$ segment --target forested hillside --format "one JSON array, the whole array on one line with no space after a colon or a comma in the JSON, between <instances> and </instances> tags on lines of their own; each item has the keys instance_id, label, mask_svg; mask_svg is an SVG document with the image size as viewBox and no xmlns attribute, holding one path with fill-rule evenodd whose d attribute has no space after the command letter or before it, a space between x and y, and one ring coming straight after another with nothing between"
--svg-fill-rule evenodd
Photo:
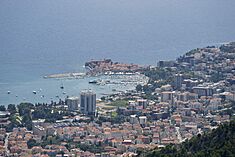
<instances>
[{"instance_id":1,"label":"forested hillside","mask_svg":"<svg viewBox=\"0 0 235 157\"><path fill-rule=\"evenodd\" d=\"M220 126L216 129L206 134L196 136L189 140L179 145L169 145L162 149L161 150L157 149L150 152L144 152L139 155L140 156L153 157L184 157L188 156L195 157L222 157L220 156L226 157L230 157L235 156L235 120L234 120L229 123L225 124L224 124Z\"/></svg>"}]
</instances>

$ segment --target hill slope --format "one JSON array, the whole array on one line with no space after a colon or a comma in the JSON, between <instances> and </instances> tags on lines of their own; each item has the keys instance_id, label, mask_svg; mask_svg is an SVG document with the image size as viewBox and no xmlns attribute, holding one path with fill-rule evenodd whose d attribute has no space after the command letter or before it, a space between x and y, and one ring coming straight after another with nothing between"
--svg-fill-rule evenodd
<instances>
[{"instance_id":1,"label":"hill slope","mask_svg":"<svg viewBox=\"0 0 235 157\"><path fill-rule=\"evenodd\" d=\"M154 150L150 152L145 153L147 152L141 154L140 156L153 157L182 157L186 156L195 157L218 157L222 156L226 157L235 156L235 122L234 120L229 123L225 124L224 124L220 126L216 129L209 133L205 134L201 136L201 135L196 136L189 140L179 145L169 145L164 148L165 149L158 150Z\"/></svg>"}]
</instances>

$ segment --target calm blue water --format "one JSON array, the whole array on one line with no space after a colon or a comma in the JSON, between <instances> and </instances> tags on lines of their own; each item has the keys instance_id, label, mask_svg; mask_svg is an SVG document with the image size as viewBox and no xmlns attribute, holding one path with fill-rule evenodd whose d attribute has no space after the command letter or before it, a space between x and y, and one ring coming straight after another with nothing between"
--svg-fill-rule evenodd
<instances>
[{"instance_id":1,"label":"calm blue water","mask_svg":"<svg viewBox=\"0 0 235 157\"><path fill-rule=\"evenodd\" d=\"M0 104L18 103L25 97L29 102L45 101L35 97L31 92L42 88L45 95L52 96L58 95L58 87L62 83L57 80L43 80L42 76L53 73L58 73L76 71L81 71L85 61L92 59L110 58L116 61L144 64L154 64L161 59L174 59L188 50L199 47L235 40L235 0L229 0L224 1L220 0L124 0L44 0L36 1L26 0L20 1L14 0L9 1L0 1ZM80 90L87 87L86 80L70 80L64 83L72 96L79 94ZM107 89L95 89L93 89L104 93ZM14 93L10 96L5 93L10 90ZM18 94L18 98L14 97Z\"/></svg>"}]
</instances>

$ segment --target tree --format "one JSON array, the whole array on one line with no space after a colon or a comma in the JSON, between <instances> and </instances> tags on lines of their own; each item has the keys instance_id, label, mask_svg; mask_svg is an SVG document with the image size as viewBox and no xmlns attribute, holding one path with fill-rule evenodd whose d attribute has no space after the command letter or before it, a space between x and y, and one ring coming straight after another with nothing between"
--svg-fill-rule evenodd
<instances>
[{"instance_id":1,"label":"tree","mask_svg":"<svg viewBox=\"0 0 235 157\"><path fill-rule=\"evenodd\" d=\"M105 97L103 95L101 98L102 101L105 101Z\"/></svg>"},{"instance_id":2,"label":"tree","mask_svg":"<svg viewBox=\"0 0 235 157\"><path fill-rule=\"evenodd\" d=\"M12 114L16 113L17 111L16 110L16 106L13 104L9 104L7 108L8 111Z\"/></svg>"},{"instance_id":3,"label":"tree","mask_svg":"<svg viewBox=\"0 0 235 157\"><path fill-rule=\"evenodd\" d=\"M27 114L28 111L34 108L34 105L30 103L22 103L17 106L18 107L20 116L22 116L26 114Z\"/></svg>"},{"instance_id":4,"label":"tree","mask_svg":"<svg viewBox=\"0 0 235 157\"><path fill-rule=\"evenodd\" d=\"M29 141L27 141L27 145L29 149L30 149L35 146L38 146L39 145L36 141L35 139L29 139Z\"/></svg>"},{"instance_id":5,"label":"tree","mask_svg":"<svg viewBox=\"0 0 235 157\"><path fill-rule=\"evenodd\" d=\"M12 115L11 115L9 119L14 126L18 127L22 125L22 116L21 118L18 114L14 114Z\"/></svg>"},{"instance_id":6,"label":"tree","mask_svg":"<svg viewBox=\"0 0 235 157\"><path fill-rule=\"evenodd\" d=\"M6 111L6 107L4 105L0 105L0 111Z\"/></svg>"},{"instance_id":7,"label":"tree","mask_svg":"<svg viewBox=\"0 0 235 157\"><path fill-rule=\"evenodd\" d=\"M216 129L211 131L211 132L201 135L196 136L186 141L179 145L169 145L162 149L161 150L157 149L147 153L147 156L150 157L154 156L159 157L163 156L170 157L182 156L183 157L191 156L196 157L201 157L205 156L209 157L230 156L235 156L235 139L234 141L235 133L235 122L233 119L230 123L226 123L220 126Z\"/></svg>"},{"instance_id":8,"label":"tree","mask_svg":"<svg viewBox=\"0 0 235 157\"><path fill-rule=\"evenodd\" d=\"M136 91L142 91L142 87L139 83L136 87Z\"/></svg>"},{"instance_id":9,"label":"tree","mask_svg":"<svg viewBox=\"0 0 235 157\"><path fill-rule=\"evenodd\" d=\"M20 116L24 117L22 118L22 122L23 126L25 126L28 130L32 130L32 120L31 111L32 105L28 103L22 103L24 104L20 104L19 107L18 105L19 111Z\"/></svg>"}]
</instances>

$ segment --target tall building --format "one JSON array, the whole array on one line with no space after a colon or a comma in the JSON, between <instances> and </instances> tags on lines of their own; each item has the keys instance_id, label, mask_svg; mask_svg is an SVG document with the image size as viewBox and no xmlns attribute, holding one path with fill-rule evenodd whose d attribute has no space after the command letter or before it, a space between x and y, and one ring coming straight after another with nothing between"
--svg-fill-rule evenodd
<instances>
[{"instance_id":1,"label":"tall building","mask_svg":"<svg viewBox=\"0 0 235 157\"><path fill-rule=\"evenodd\" d=\"M147 100L145 99L139 99L137 100L138 106L142 106L144 110L147 106Z\"/></svg>"},{"instance_id":2,"label":"tall building","mask_svg":"<svg viewBox=\"0 0 235 157\"><path fill-rule=\"evenodd\" d=\"M174 102L174 96L175 92L167 91L163 92L161 94L161 102L168 102L169 104L173 104Z\"/></svg>"},{"instance_id":3,"label":"tall building","mask_svg":"<svg viewBox=\"0 0 235 157\"><path fill-rule=\"evenodd\" d=\"M140 125L145 125L147 122L147 117L145 116L141 116L140 115L139 120Z\"/></svg>"},{"instance_id":4,"label":"tall building","mask_svg":"<svg viewBox=\"0 0 235 157\"><path fill-rule=\"evenodd\" d=\"M198 94L199 97L204 96L212 96L214 94L213 90L214 89L208 86L195 86L197 87L193 87L193 92L197 94Z\"/></svg>"},{"instance_id":5,"label":"tall building","mask_svg":"<svg viewBox=\"0 0 235 157\"><path fill-rule=\"evenodd\" d=\"M86 115L95 115L96 109L96 94L93 92L89 90L81 92L80 97L80 112Z\"/></svg>"},{"instance_id":6,"label":"tall building","mask_svg":"<svg viewBox=\"0 0 235 157\"><path fill-rule=\"evenodd\" d=\"M130 115L130 123L132 124L136 124L138 121L138 119L136 115Z\"/></svg>"},{"instance_id":7,"label":"tall building","mask_svg":"<svg viewBox=\"0 0 235 157\"><path fill-rule=\"evenodd\" d=\"M68 107L68 110L73 111L74 110L78 110L79 101L79 97L69 97L65 99L65 102Z\"/></svg>"},{"instance_id":8,"label":"tall building","mask_svg":"<svg viewBox=\"0 0 235 157\"><path fill-rule=\"evenodd\" d=\"M183 75L181 74L176 74L174 78L174 88L176 89L180 89L182 87L183 79Z\"/></svg>"}]
</instances>

